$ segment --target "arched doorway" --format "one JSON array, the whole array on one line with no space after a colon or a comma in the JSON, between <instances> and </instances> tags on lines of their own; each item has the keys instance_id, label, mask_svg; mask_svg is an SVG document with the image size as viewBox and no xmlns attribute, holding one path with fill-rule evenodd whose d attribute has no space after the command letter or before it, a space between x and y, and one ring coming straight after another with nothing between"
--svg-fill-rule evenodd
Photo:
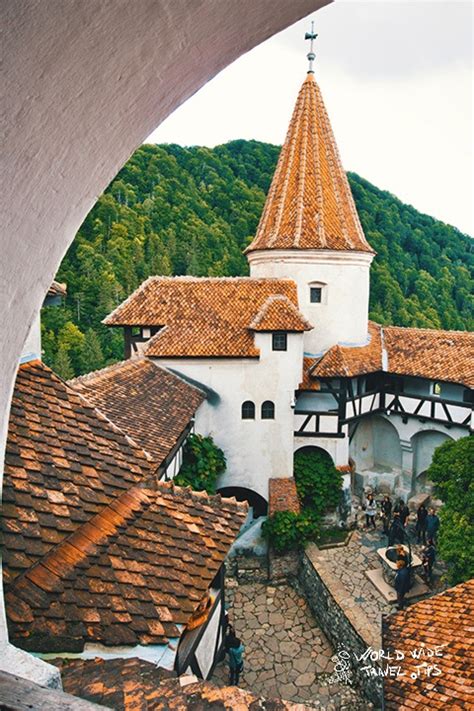
<instances>
[{"instance_id":1,"label":"arched doorway","mask_svg":"<svg viewBox=\"0 0 474 711\"><path fill-rule=\"evenodd\" d=\"M398 431L390 421L380 416L371 416L360 421L354 429L354 433L350 446L350 456L354 460L357 472L370 471L377 473L385 473L400 472L402 464L402 453Z\"/></svg>"},{"instance_id":2,"label":"arched doorway","mask_svg":"<svg viewBox=\"0 0 474 711\"><path fill-rule=\"evenodd\" d=\"M218 493L225 497L235 497L237 501L245 501L250 505L252 520L262 516L266 516L268 511L268 503L261 495L254 491L243 487L223 487L218 490Z\"/></svg>"},{"instance_id":3,"label":"arched doorway","mask_svg":"<svg viewBox=\"0 0 474 711\"><path fill-rule=\"evenodd\" d=\"M428 479L427 472L432 460L435 449L446 441L454 438L442 432L435 430L425 430L415 434L411 439L413 451L413 487L414 493L431 493L433 489L433 483Z\"/></svg>"}]
</instances>

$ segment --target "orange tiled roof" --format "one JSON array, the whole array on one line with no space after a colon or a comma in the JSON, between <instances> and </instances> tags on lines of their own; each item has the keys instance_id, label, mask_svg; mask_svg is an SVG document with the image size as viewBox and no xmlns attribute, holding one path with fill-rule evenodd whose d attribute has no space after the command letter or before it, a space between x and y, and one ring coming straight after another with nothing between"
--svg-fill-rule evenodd
<instances>
[{"instance_id":1,"label":"orange tiled roof","mask_svg":"<svg viewBox=\"0 0 474 711\"><path fill-rule=\"evenodd\" d=\"M151 466L144 452L40 361L31 361L19 367L13 396L6 449L2 516L4 571L4 580L7 584L15 577L30 567L50 550L123 492L152 474Z\"/></svg>"},{"instance_id":2,"label":"orange tiled roof","mask_svg":"<svg viewBox=\"0 0 474 711\"><path fill-rule=\"evenodd\" d=\"M346 347L338 345L331 348L319 359L306 359L304 385L309 386L312 378L349 377L383 370L391 374L413 376L462 384L468 387L474 387L474 333L459 331L450 331L384 326L369 321L369 329L370 343L361 347ZM301 389L312 389L306 386Z\"/></svg>"},{"instance_id":3,"label":"orange tiled roof","mask_svg":"<svg viewBox=\"0 0 474 711\"><path fill-rule=\"evenodd\" d=\"M299 93L284 145L282 149L255 238L246 251L270 249L313 249L350 250L373 252L363 233L348 182L342 164L320 90L312 74L308 74Z\"/></svg>"},{"instance_id":4,"label":"orange tiled roof","mask_svg":"<svg viewBox=\"0 0 474 711\"><path fill-rule=\"evenodd\" d=\"M394 661L393 665L400 665L404 675L397 678L388 676L384 680L385 708L389 711L406 711L432 709L472 709L474 696L474 638L473 631L474 609L474 579L411 606L405 611L388 616L383 622L383 649L388 652L398 649L406 655L402 661ZM441 656L414 658L411 651L422 648L434 649L440 646ZM429 677L425 676L426 667L419 667L424 661L429 665L436 664L441 674Z\"/></svg>"},{"instance_id":5,"label":"orange tiled roof","mask_svg":"<svg viewBox=\"0 0 474 711\"><path fill-rule=\"evenodd\" d=\"M53 281L48 290L47 295L48 297L61 296L66 296L67 292L67 286L65 283L61 283L56 281Z\"/></svg>"},{"instance_id":6,"label":"orange tiled roof","mask_svg":"<svg viewBox=\"0 0 474 711\"><path fill-rule=\"evenodd\" d=\"M295 480L292 476L291 478L271 478L269 481L269 516L280 511L291 511L297 513L300 511L300 504L296 488Z\"/></svg>"},{"instance_id":7,"label":"orange tiled roof","mask_svg":"<svg viewBox=\"0 0 474 711\"><path fill-rule=\"evenodd\" d=\"M205 397L204 393L167 370L143 358L136 358L119 363L69 381L69 385L85 397L153 457L157 464L161 463L174 447Z\"/></svg>"},{"instance_id":8,"label":"orange tiled roof","mask_svg":"<svg viewBox=\"0 0 474 711\"><path fill-rule=\"evenodd\" d=\"M274 295L269 297L251 323L250 328L255 331L272 331L281 330L297 332L312 330L313 326L305 319L294 304L289 298L283 295Z\"/></svg>"},{"instance_id":9,"label":"orange tiled roof","mask_svg":"<svg viewBox=\"0 0 474 711\"><path fill-rule=\"evenodd\" d=\"M388 355L388 372L392 373L425 377L436 380L448 381L462 384L468 387L474 387L474 333L468 332L395 327L383 327L384 346Z\"/></svg>"},{"instance_id":10,"label":"orange tiled roof","mask_svg":"<svg viewBox=\"0 0 474 711\"><path fill-rule=\"evenodd\" d=\"M186 711L191 708L196 710L237 711L305 711L308 707L302 704L295 704L277 699L267 700L239 687L218 687L209 682L199 681L185 684L193 677L172 678L176 675L159 667L154 664L137 658L122 658L105 660L97 658L88 660L76 659L72 660L56 659L52 662L60 668L64 691L119 711L148 711L162 709L169 711Z\"/></svg>"},{"instance_id":11,"label":"orange tiled roof","mask_svg":"<svg viewBox=\"0 0 474 711\"><path fill-rule=\"evenodd\" d=\"M164 644L180 636L177 626L187 622L209 588L245 518L247 506L236 501L176 487L171 483L157 482L150 488L136 486L121 495L80 527L6 587L5 598L10 640L18 646L31 651L82 651L86 642L102 643L108 646L147 644Z\"/></svg>"},{"instance_id":12,"label":"orange tiled roof","mask_svg":"<svg viewBox=\"0 0 474 711\"><path fill-rule=\"evenodd\" d=\"M297 293L295 283L288 279L218 278L177 277L150 277L122 304L104 320L104 324L120 326L134 325L163 327L148 343L144 351L146 356L177 357L258 357L259 351L255 346L251 325L268 298L276 295L285 296L297 308ZM295 325L295 313L273 307L277 309L273 317L280 330L292 330ZM300 331L303 323L301 315L298 330Z\"/></svg>"}]
</instances>

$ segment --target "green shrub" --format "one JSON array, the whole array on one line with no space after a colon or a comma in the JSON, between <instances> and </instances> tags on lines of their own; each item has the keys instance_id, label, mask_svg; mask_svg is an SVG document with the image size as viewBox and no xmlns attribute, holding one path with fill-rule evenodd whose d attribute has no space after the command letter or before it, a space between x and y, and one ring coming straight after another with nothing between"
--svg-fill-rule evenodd
<instances>
[{"instance_id":1,"label":"green shrub","mask_svg":"<svg viewBox=\"0 0 474 711\"><path fill-rule=\"evenodd\" d=\"M341 472L337 470L328 454L322 450L313 449L296 451L294 459L294 475L298 493L303 509L309 510L320 517L328 510L336 507L340 501L343 477Z\"/></svg>"},{"instance_id":2,"label":"green shrub","mask_svg":"<svg viewBox=\"0 0 474 711\"><path fill-rule=\"evenodd\" d=\"M290 511L281 511L275 513L271 516L263 523L262 530L264 536L278 553L284 553L289 551L302 549L308 541L315 540L319 533L319 519L312 512L306 511L301 513L297 513Z\"/></svg>"},{"instance_id":3,"label":"green shrub","mask_svg":"<svg viewBox=\"0 0 474 711\"><path fill-rule=\"evenodd\" d=\"M199 491L205 490L210 494L216 494L216 482L219 475L224 473L226 469L226 461L225 456L221 449L216 445L211 437L205 437L195 434L191 434L186 442L183 453L183 462L178 475L174 478L174 483L180 486L191 486L192 489Z\"/></svg>"}]
</instances>

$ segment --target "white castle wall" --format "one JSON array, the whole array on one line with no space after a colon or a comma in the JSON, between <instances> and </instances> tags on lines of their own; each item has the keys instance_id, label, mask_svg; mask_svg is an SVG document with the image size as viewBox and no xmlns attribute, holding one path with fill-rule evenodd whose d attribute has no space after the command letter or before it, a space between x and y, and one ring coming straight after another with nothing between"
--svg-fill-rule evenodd
<instances>
[{"instance_id":1,"label":"white castle wall","mask_svg":"<svg viewBox=\"0 0 474 711\"><path fill-rule=\"evenodd\" d=\"M295 391L302 377L303 334L288 334L288 351L273 351L271 333L256 333L255 344L260 350L260 359L206 358L153 359L162 365L212 389L221 397L217 405L207 401L202 404L196 414L195 431L200 434L211 435L227 457L227 470L218 486L236 486L251 489L268 500L268 480L272 477L287 477L293 474L293 411L291 405ZM241 405L246 400L254 401L256 408L256 420L241 420ZM262 420L260 410L262 403L267 400L275 402L275 420Z\"/></svg>"},{"instance_id":2,"label":"white castle wall","mask_svg":"<svg viewBox=\"0 0 474 711\"><path fill-rule=\"evenodd\" d=\"M368 305L369 295L369 272L373 254L361 252L339 252L331 250L263 250L249 253L250 275L257 278L265 277L290 278L297 282L299 309L315 328L311 331L306 332L304 349L307 354L320 354L337 343L356 345L364 344L367 339ZM322 286L322 303L314 304L310 303L310 285Z\"/></svg>"}]
</instances>

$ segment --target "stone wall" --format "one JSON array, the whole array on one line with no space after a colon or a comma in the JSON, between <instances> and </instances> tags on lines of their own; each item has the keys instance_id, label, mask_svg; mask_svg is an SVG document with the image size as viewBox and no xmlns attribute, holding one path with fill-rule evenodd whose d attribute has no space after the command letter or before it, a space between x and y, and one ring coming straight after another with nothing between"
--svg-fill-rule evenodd
<instances>
[{"instance_id":1,"label":"stone wall","mask_svg":"<svg viewBox=\"0 0 474 711\"><path fill-rule=\"evenodd\" d=\"M273 583L277 583L287 581L298 576L300 564L300 554L295 551L280 555L278 555L271 549L269 553L268 569L269 573L269 580Z\"/></svg>"},{"instance_id":2,"label":"stone wall","mask_svg":"<svg viewBox=\"0 0 474 711\"><path fill-rule=\"evenodd\" d=\"M333 575L327 568L316 545L310 543L302 557L299 578L299 583L317 621L336 650L342 645L353 654L360 656L370 647L375 650L381 649L381 633L379 628L367 619L339 580L335 579ZM352 670L357 683L371 701L379 708L382 702L382 684L381 677L369 677L356 666L362 667L368 662L361 662L359 666L354 664Z\"/></svg>"}]
</instances>

